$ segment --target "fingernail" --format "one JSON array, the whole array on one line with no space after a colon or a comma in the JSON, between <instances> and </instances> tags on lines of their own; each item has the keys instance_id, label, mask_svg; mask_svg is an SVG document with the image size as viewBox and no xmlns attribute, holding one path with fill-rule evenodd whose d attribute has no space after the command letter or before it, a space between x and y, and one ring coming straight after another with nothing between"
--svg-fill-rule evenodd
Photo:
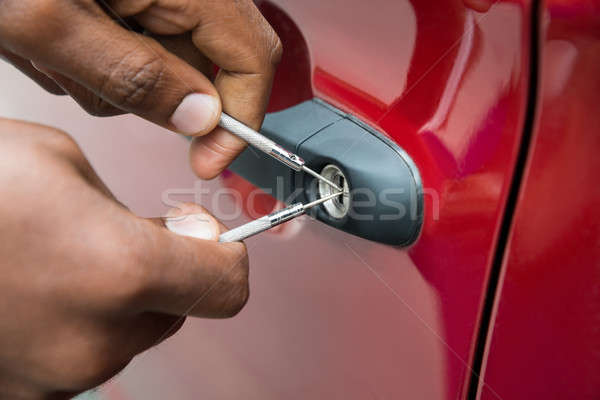
<instances>
[{"instance_id":1,"label":"fingernail","mask_svg":"<svg viewBox=\"0 0 600 400\"><path fill-rule=\"evenodd\" d=\"M186 96L179 105L171 117L170 121L178 132L185 134L191 135L204 132L214 125L219 109L218 99L212 96L204 94L194 93Z\"/></svg>"},{"instance_id":2,"label":"fingernail","mask_svg":"<svg viewBox=\"0 0 600 400\"><path fill-rule=\"evenodd\" d=\"M179 216L169 217L165 218L165 225L170 231L179 235L192 237L207 240L216 240L218 237L218 228L212 218L205 214L190 214Z\"/></svg>"}]
</instances>

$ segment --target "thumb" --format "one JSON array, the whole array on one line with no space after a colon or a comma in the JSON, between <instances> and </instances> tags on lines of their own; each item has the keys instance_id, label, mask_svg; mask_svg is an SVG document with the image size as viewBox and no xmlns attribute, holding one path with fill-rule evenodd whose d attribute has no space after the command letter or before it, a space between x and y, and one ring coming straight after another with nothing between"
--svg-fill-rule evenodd
<instances>
[{"instance_id":1,"label":"thumb","mask_svg":"<svg viewBox=\"0 0 600 400\"><path fill-rule=\"evenodd\" d=\"M163 220L165 227L172 232L182 236L186 236L200 239L216 241L220 235L221 227L219 222L202 208L195 205L183 204L178 207L170 210L167 215Z\"/></svg>"},{"instance_id":2,"label":"thumb","mask_svg":"<svg viewBox=\"0 0 600 400\"><path fill-rule=\"evenodd\" d=\"M143 295L136 304L140 311L151 311L179 315L187 315L216 318L230 317L238 313L248 299L248 261L246 247L241 243L229 243L225 244L216 242L219 232L225 228L203 208L189 203L184 203L169 212L166 218L149 220L141 219L140 223L145 226L145 235L136 234L137 240L148 268L145 268Z\"/></svg>"}]
</instances>

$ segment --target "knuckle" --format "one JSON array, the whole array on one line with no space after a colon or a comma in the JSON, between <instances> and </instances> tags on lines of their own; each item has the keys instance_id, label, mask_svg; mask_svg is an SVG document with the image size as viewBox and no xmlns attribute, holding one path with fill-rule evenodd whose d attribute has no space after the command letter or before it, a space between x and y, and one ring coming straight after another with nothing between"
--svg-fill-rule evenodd
<instances>
[{"instance_id":1,"label":"knuckle","mask_svg":"<svg viewBox=\"0 0 600 400\"><path fill-rule=\"evenodd\" d=\"M59 129L43 125L21 121L0 119L0 135L6 139L11 139L9 143L17 145L17 149L23 147L18 145L26 142L30 154L34 159L38 159L40 155L55 154L72 158L84 157L76 141L67 133Z\"/></svg>"},{"instance_id":2,"label":"knuckle","mask_svg":"<svg viewBox=\"0 0 600 400\"><path fill-rule=\"evenodd\" d=\"M242 42L236 46L240 47L237 51L240 55L239 61L241 65L245 65L245 68L241 68L246 72L259 73L271 73L280 62L283 54L283 45L281 40L277 34L264 18L263 23L258 25L257 31L251 36L252 41Z\"/></svg>"},{"instance_id":3,"label":"knuckle","mask_svg":"<svg viewBox=\"0 0 600 400\"><path fill-rule=\"evenodd\" d=\"M40 127L34 134L39 142L43 144L45 148L49 149L59 154L69 157L70 159L83 157L83 154L77 142L67 133L59 129L48 127Z\"/></svg>"},{"instance_id":4,"label":"knuckle","mask_svg":"<svg viewBox=\"0 0 600 400\"><path fill-rule=\"evenodd\" d=\"M283 45L279 37L270 25L265 20L265 26L263 26L262 31L259 36L262 39L245 50L248 54L248 59L255 59L256 64L253 68L260 72L271 71L280 63L283 53Z\"/></svg>"},{"instance_id":5,"label":"knuckle","mask_svg":"<svg viewBox=\"0 0 600 400\"><path fill-rule=\"evenodd\" d=\"M277 33L274 29L264 17L260 18L263 22L261 31L262 43L264 51L264 60L268 65L275 66L280 63L283 53L283 46L282 42Z\"/></svg>"},{"instance_id":6,"label":"knuckle","mask_svg":"<svg viewBox=\"0 0 600 400\"><path fill-rule=\"evenodd\" d=\"M128 111L142 111L150 107L151 99L151 95L157 87L159 87L163 79L166 68L165 62L160 56L149 51L133 51L121 62L111 68L100 88L101 97L110 99L118 107Z\"/></svg>"},{"instance_id":7,"label":"knuckle","mask_svg":"<svg viewBox=\"0 0 600 400\"><path fill-rule=\"evenodd\" d=\"M278 65L281 61L283 54L283 45L278 35L273 31L273 38L271 42L270 49L270 56L269 60L272 65Z\"/></svg>"}]
</instances>

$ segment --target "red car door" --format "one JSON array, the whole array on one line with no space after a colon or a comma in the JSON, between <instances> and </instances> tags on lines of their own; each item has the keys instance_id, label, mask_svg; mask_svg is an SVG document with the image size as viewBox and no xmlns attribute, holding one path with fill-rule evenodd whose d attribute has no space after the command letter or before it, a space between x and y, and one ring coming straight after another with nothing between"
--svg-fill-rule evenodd
<instances>
[{"instance_id":1,"label":"red car door","mask_svg":"<svg viewBox=\"0 0 600 400\"><path fill-rule=\"evenodd\" d=\"M259 6L283 40L285 53L272 94L271 111L283 110L313 98L321 99L378 130L405 150L416 163L423 180L426 217L419 240L410 248L402 248L366 241L305 217L247 241L251 263L251 298L245 310L231 321L189 320L183 330L158 349L143 355L105 389L108 398L171 398L250 399L399 398L454 399L467 394L488 276L495 261L495 251L531 99L530 86L533 6L530 2L498 1L492 7L455 0L441 2L280 0L259 2ZM276 203L237 175L228 172L215 181L199 185L208 192L199 199L233 227L269 211ZM233 210L246 210L238 219L229 218Z\"/></svg>"},{"instance_id":2,"label":"red car door","mask_svg":"<svg viewBox=\"0 0 600 400\"><path fill-rule=\"evenodd\" d=\"M532 130L536 67L535 43L540 13L538 2L463 0L424 1L354 0L259 0L257 4L283 40L285 51L273 90L270 111L286 110L313 99L342 112L357 124L371 128L408 154L418 169L423 184L424 218L417 242L407 248L370 241L305 216L248 240L251 268L251 295L248 305L237 317L226 321L189 319L181 331L157 348L142 354L123 372L91 396L109 399L399 399L457 399L476 393L488 336L481 333L490 319L490 301L485 294L502 261L497 244L507 240L512 215L507 206L519 187L518 163L528 152L527 132ZM61 127L75 136L99 173L118 198L140 215L159 215L173 199L199 201L232 227L269 212L280 203L231 171L210 182L198 182L187 168L187 141L129 116L100 121L86 116L66 99L24 96L1 104L3 115L36 120ZM7 71L1 84L17 93L33 93L37 90ZM380 171L393 176L394 169Z\"/></svg>"},{"instance_id":3,"label":"red car door","mask_svg":"<svg viewBox=\"0 0 600 400\"><path fill-rule=\"evenodd\" d=\"M480 399L600 399L600 199L600 186L597 174L600 169L600 116L598 104L600 89L600 2L548 0L543 11L544 25L540 31L539 68L535 120L528 157L523 166L523 177L506 246L503 263L497 272L495 290L489 292L489 325L483 327L482 336L487 336L485 349L481 355L481 375L485 383L479 384L478 394Z\"/></svg>"}]
</instances>

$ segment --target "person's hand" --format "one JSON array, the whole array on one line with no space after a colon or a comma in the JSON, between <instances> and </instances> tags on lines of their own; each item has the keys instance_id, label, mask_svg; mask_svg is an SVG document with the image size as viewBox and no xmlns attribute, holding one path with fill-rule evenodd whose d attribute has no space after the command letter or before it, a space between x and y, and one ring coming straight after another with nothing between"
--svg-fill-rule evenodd
<instances>
[{"instance_id":1,"label":"person's hand","mask_svg":"<svg viewBox=\"0 0 600 400\"><path fill-rule=\"evenodd\" d=\"M194 171L202 178L212 178L224 169L246 146L243 141L216 126L221 109L256 129L261 125L268 102L274 72L282 51L279 38L250 0L1 0L0 5L0 54L50 92L69 94L92 115L109 115L130 112L174 131L195 136L191 149L191 160ZM146 31L144 35L127 28L134 25ZM213 64L220 68L212 84Z\"/></svg>"},{"instance_id":2,"label":"person's hand","mask_svg":"<svg viewBox=\"0 0 600 400\"><path fill-rule=\"evenodd\" d=\"M194 234L206 240L176 235L164 227L164 221L136 217L116 201L94 172L74 141L65 134L43 126L0 119L0 184L2 191L0 202L0 294L0 398L23 399L62 398L98 385L118 372L137 354L165 339L182 325L184 315L219 318L233 316L242 308L248 297L248 263L245 246L240 243L219 244L216 240L220 226L213 218L199 209L186 209L183 213L203 213L182 219L173 218L166 221L173 230L185 233L193 226Z\"/></svg>"}]
</instances>

